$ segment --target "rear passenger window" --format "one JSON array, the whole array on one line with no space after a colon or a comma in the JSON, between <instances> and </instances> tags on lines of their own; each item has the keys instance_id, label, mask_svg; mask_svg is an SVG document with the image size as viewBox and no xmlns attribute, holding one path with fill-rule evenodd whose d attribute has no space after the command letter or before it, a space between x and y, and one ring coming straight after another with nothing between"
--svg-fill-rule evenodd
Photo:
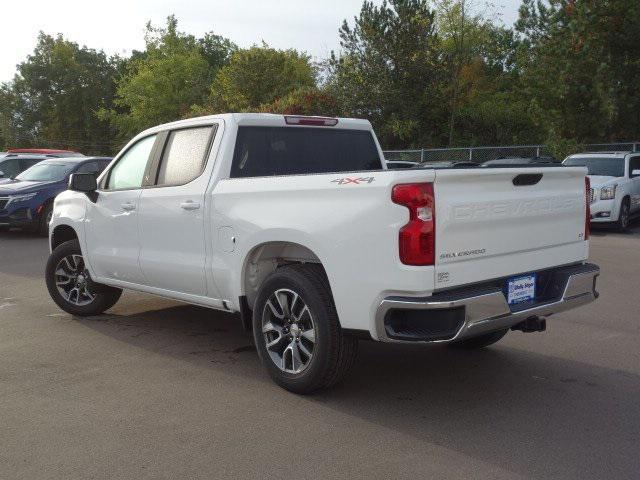
<instances>
[{"instance_id":1,"label":"rear passenger window","mask_svg":"<svg viewBox=\"0 0 640 480\"><path fill-rule=\"evenodd\" d=\"M105 160L103 161L99 161L98 166L98 174L102 173L107 166L109 165L110 161L111 160Z\"/></svg>"},{"instance_id":2,"label":"rear passenger window","mask_svg":"<svg viewBox=\"0 0 640 480\"><path fill-rule=\"evenodd\" d=\"M190 128L170 131L160 164L157 181L157 186L174 186L187 184L201 175L205 165L214 127L208 126L204 127Z\"/></svg>"},{"instance_id":3,"label":"rear passenger window","mask_svg":"<svg viewBox=\"0 0 640 480\"><path fill-rule=\"evenodd\" d=\"M640 170L640 156L630 158L629 173L630 178L634 178L640 176L638 175L634 175L633 172L635 170Z\"/></svg>"},{"instance_id":4,"label":"rear passenger window","mask_svg":"<svg viewBox=\"0 0 640 480\"><path fill-rule=\"evenodd\" d=\"M326 128L271 127L239 127L231 172L231 178L282 175L348 172L368 170L381 170L382 166L379 154L373 137L369 131Z\"/></svg>"},{"instance_id":5,"label":"rear passenger window","mask_svg":"<svg viewBox=\"0 0 640 480\"><path fill-rule=\"evenodd\" d=\"M98 162L94 161L93 162L89 162L81 165L77 170L76 173L91 173L95 174L99 173Z\"/></svg>"},{"instance_id":6,"label":"rear passenger window","mask_svg":"<svg viewBox=\"0 0 640 480\"><path fill-rule=\"evenodd\" d=\"M41 161L43 160L41 159L20 159L20 170L23 171Z\"/></svg>"},{"instance_id":7,"label":"rear passenger window","mask_svg":"<svg viewBox=\"0 0 640 480\"><path fill-rule=\"evenodd\" d=\"M3 173L5 178L11 177L15 177L16 175L20 173L20 165L18 159L11 159L5 161L0 164L0 169Z\"/></svg>"}]
</instances>

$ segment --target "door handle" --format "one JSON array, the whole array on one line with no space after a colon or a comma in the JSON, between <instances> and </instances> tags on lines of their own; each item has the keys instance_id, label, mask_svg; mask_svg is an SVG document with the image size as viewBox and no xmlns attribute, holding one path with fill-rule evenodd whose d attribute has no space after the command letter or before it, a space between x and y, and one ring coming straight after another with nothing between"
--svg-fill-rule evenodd
<instances>
[{"instance_id":1,"label":"door handle","mask_svg":"<svg viewBox=\"0 0 640 480\"><path fill-rule=\"evenodd\" d=\"M189 200L180 204L180 207L185 210L189 211L194 210L196 210L200 208L200 204L199 203Z\"/></svg>"},{"instance_id":2,"label":"door handle","mask_svg":"<svg viewBox=\"0 0 640 480\"><path fill-rule=\"evenodd\" d=\"M136 207L135 204L131 203L132 202L129 202L121 204L122 209L126 211L130 211L135 210Z\"/></svg>"}]
</instances>

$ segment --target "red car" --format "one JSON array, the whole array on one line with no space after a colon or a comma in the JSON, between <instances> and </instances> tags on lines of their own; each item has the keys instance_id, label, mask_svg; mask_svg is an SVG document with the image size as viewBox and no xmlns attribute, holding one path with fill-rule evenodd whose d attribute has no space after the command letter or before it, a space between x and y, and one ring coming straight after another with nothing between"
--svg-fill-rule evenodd
<instances>
[{"instance_id":1,"label":"red car","mask_svg":"<svg viewBox=\"0 0 640 480\"><path fill-rule=\"evenodd\" d=\"M22 153L39 154L61 156L83 156L82 154L74 151L59 149L32 148L31 148L15 148L7 150L7 153Z\"/></svg>"}]
</instances>

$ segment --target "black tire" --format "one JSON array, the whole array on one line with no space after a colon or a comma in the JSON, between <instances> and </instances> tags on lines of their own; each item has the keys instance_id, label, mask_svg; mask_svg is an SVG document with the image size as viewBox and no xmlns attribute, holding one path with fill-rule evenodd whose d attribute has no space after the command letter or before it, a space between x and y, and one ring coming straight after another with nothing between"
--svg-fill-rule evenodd
<instances>
[{"instance_id":1,"label":"black tire","mask_svg":"<svg viewBox=\"0 0 640 480\"><path fill-rule=\"evenodd\" d=\"M628 198L624 198L622 202L620 210L618 219L615 224L617 230L623 233L627 231L629 226L630 220L630 202Z\"/></svg>"},{"instance_id":2,"label":"black tire","mask_svg":"<svg viewBox=\"0 0 640 480\"><path fill-rule=\"evenodd\" d=\"M358 344L357 339L344 334L341 329L327 277L323 269L318 265L309 264L305 265L292 265L280 268L267 277L259 289L253 310L253 328L255 345L262 363L273 380L282 387L292 392L300 394L308 394L321 389L330 387L341 381L353 365L357 356ZM289 373L277 365L270 355L266 345L265 335L263 331L263 314L268 309L267 302L276 292L283 289L297 293L303 305L307 305L315 333L312 356L308 358L306 367L299 373ZM287 337L280 332L283 339L283 345L290 341L291 336ZM292 315L294 309L292 301L291 309Z\"/></svg>"},{"instance_id":3,"label":"black tire","mask_svg":"<svg viewBox=\"0 0 640 480\"><path fill-rule=\"evenodd\" d=\"M47 288L52 299L62 310L73 315L80 316L86 316L99 315L113 306L121 296L122 290L93 282L84 268L83 261L77 270L81 270L87 281L86 291L95 297L88 304L80 305L71 302L65 298L59 290L56 284L56 269L60 262L72 255L81 257L82 255L78 239L65 242L55 248L48 259L45 272L45 276Z\"/></svg>"},{"instance_id":4,"label":"black tire","mask_svg":"<svg viewBox=\"0 0 640 480\"><path fill-rule=\"evenodd\" d=\"M48 237L49 233L49 221L50 221L53 209L53 204L50 202L45 205L45 206L41 214L36 228L36 232L38 235Z\"/></svg>"},{"instance_id":5,"label":"black tire","mask_svg":"<svg viewBox=\"0 0 640 480\"><path fill-rule=\"evenodd\" d=\"M491 332L483 335L456 342L453 342L447 345L453 348L470 350L483 348L491 345L499 341L508 333L508 329Z\"/></svg>"}]
</instances>

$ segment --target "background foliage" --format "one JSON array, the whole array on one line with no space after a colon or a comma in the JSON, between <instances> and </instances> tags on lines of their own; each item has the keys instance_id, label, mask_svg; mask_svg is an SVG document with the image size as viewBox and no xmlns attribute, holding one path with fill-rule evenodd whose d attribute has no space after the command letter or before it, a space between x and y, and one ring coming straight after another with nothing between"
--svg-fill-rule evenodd
<instances>
[{"instance_id":1,"label":"background foliage","mask_svg":"<svg viewBox=\"0 0 640 480\"><path fill-rule=\"evenodd\" d=\"M488 11L467 0L387 0L378 6L365 0L358 16L339 27L340 51L316 63L303 51L274 49L265 44L241 50L230 40L209 32L201 38L179 31L176 17L170 16L163 28L147 24L144 50L124 59L41 32L34 52L18 65L14 80L0 86L0 148L33 145L72 148L88 153L114 154L125 140L146 127L188 116L229 111L251 111L364 117L372 121L384 148L468 146L545 143L559 156L583 143L640 140L640 3L636 0L523 0L518 20L512 29L478 12Z\"/></svg>"}]
</instances>

